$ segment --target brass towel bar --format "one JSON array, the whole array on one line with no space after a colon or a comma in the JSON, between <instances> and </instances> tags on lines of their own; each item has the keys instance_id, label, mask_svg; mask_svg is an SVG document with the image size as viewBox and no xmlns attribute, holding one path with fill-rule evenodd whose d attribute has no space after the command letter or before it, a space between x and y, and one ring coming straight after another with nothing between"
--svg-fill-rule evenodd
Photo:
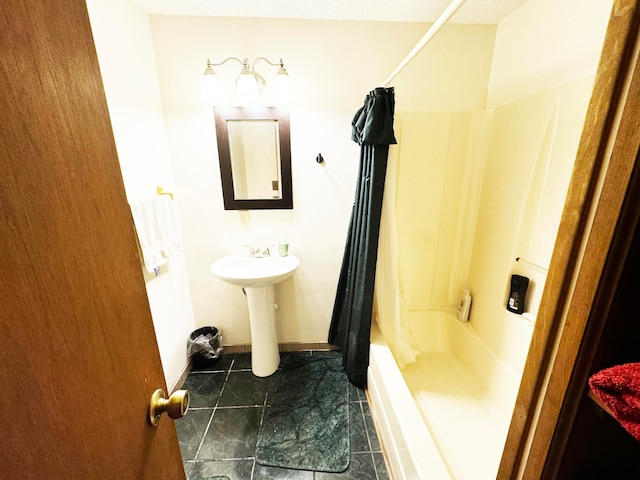
<instances>
[{"instance_id":1,"label":"brass towel bar","mask_svg":"<svg viewBox=\"0 0 640 480\"><path fill-rule=\"evenodd\" d=\"M161 186L157 186L156 188L157 194L158 196L163 195L169 195L172 200L174 199L173 193L164 191L163 187Z\"/></svg>"}]
</instances>

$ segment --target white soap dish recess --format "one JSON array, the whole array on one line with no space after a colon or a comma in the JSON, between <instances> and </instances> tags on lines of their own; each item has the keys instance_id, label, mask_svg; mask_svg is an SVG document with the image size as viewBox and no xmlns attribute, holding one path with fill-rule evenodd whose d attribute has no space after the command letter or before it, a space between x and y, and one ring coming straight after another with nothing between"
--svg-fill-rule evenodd
<instances>
[{"instance_id":1,"label":"white soap dish recess","mask_svg":"<svg viewBox=\"0 0 640 480\"><path fill-rule=\"evenodd\" d=\"M472 299L470 290L466 289L461 294L457 310L457 317L459 321L464 322L469 322L469 317Z\"/></svg>"}]
</instances>

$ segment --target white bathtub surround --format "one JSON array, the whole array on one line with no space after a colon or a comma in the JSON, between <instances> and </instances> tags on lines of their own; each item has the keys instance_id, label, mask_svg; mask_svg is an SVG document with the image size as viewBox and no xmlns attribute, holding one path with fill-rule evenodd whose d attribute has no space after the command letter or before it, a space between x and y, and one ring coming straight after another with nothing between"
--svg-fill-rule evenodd
<instances>
[{"instance_id":1,"label":"white bathtub surround","mask_svg":"<svg viewBox=\"0 0 640 480\"><path fill-rule=\"evenodd\" d=\"M452 479L495 479L533 330L530 321L535 319L546 276L515 261L520 256L542 266L549 261L593 80L586 77L484 112L399 112L399 149L391 159L386 209L383 216L376 283L377 320L401 371L401 381L405 382L419 415L404 419L413 409L406 408L383 416L403 424L422 420ZM505 310L511 274L520 273L532 280L527 311L530 320ZM419 454L408 456L399 455L390 463L402 466L399 472L416 470L418 474L398 478L434 478L429 468L421 471ZM405 436L412 428L390 424L387 437L393 438L391 451L403 452L396 444L410 447L420 437ZM468 287L473 297L469 323L458 322L454 313L461 292ZM379 404L376 412L401 389L376 382L375 375L369 388L380 391L371 395ZM381 371L380 360L371 355L372 372ZM415 205L429 206L417 212Z\"/></svg>"},{"instance_id":2,"label":"white bathtub surround","mask_svg":"<svg viewBox=\"0 0 640 480\"><path fill-rule=\"evenodd\" d=\"M372 327L370 353L370 363L368 373L368 391L373 415L380 433L380 440L384 449L392 478L399 480L418 479L447 480L451 477L438 448L420 412L401 372L376 323Z\"/></svg>"},{"instance_id":3,"label":"white bathtub surround","mask_svg":"<svg viewBox=\"0 0 640 480\"><path fill-rule=\"evenodd\" d=\"M443 315L438 318L431 319L432 331L428 332L434 340L432 348L419 354L415 362L399 369L378 327L374 325L370 358L369 391L373 409L394 478L405 479L433 479L448 478L476 480L495 479L501 456L519 380L481 341L465 324L460 324L452 315ZM448 348L448 342L454 343L469 352L469 358L475 358L475 368L461 360L455 351ZM475 370L479 364L487 371L486 378L502 379L494 384L481 382ZM505 397L497 403L496 397Z\"/></svg>"},{"instance_id":4,"label":"white bathtub surround","mask_svg":"<svg viewBox=\"0 0 640 480\"><path fill-rule=\"evenodd\" d=\"M413 362L420 351L423 337L413 331L415 325L419 325L421 312L446 312L455 315L461 292L467 288L477 224L483 179L493 115L491 111L459 112L405 112L395 115L399 146L391 146L385 191L376 276L376 307L381 329L390 345L400 366Z\"/></svg>"}]
</instances>

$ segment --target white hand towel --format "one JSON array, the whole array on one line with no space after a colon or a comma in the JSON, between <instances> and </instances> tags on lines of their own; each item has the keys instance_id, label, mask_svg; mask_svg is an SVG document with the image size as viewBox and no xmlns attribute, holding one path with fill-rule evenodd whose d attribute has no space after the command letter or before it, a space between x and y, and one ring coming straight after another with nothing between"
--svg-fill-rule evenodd
<instances>
[{"instance_id":1,"label":"white hand towel","mask_svg":"<svg viewBox=\"0 0 640 480\"><path fill-rule=\"evenodd\" d=\"M151 199L138 201L131 204L131 210L146 269L151 273L165 263L173 255L182 250L182 243L174 203L169 196L163 195Z\"/></svg>"}]
</instances>

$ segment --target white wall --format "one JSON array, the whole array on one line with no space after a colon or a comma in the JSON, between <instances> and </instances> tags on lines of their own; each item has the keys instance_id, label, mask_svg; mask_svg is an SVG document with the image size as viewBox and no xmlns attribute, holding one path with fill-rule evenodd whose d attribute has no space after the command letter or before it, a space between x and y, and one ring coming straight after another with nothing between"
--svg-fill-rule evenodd
<instances>
[{"instance_id":1,"label":"white wall","mask_svg":"<svg viewBox=\"0 0 640 480\"><path fill-rule=\"evenodd\" d=\"M400 23L150 16L177 193L179 197L194 309L197 325L214 325L222 330L225 344L249 344L250 337L246 302L240 288L229 285L213 277L209 270L211 261L232 251L242 250L242 244L275 244L283 234L288 236L291 252L300 257L301 265L292 278L276 287L278 335L281 342L326 342L353 199L360 149L351 140L351 119L369 91L385 79L427 30L428 25ZM291 109L291 139L294 209L286 211L250 211L250 225L242 226L237 212L223 209L213 113L211 108L198 101L199 82L208 57L215 62L229 56L282 58L296 88L296 100ZM445 57L452 70L443 73L428 73L435 85L443 86L418 99L421 105L457 102L460 108L473 108L484 104L490 56L495 26L465 28L453 25L445 29L443 35L453 41L434 44L433 56L419 66L425 72L443 72L434 67ZM406 92L424 85L423 78L398 84L398 102L410 106L417 98ZM479 89L474 75L479 62L486 66ZM318 152L323 154L326 164L318 165L314 160Z\"/></svg>"},{"instance_id":2,"label":"white wall","mask_svg":"<svg viewBox=\"0 0 640 480\"><path fill-rule=\"evenodd\" d=\"M563 84L594 75L613 2L612 0L528 0L525 4L501 21L498 27L487 100L488 108L500 105L555 88Z\"/></svg>"},{"instance_id":3,"label":"white wall","mask_svg":"<svg viewBox=\"0 0 640 480\"><path fill-rule=\"evenodd\" d=\"M130 0L114 0L107 2L96 0L88 0L87 3L120 163L127 195L130 201L156 196L156 186L163 186L168 192L174 189L153 49L147 15ZM151 275L141 266L145 282L167 386L171 388L176 382L187 364L186 349L187 337L195 326L188 286L186 267L183 255L178 255L163 266L159 276Z\"/></svg>"}]
</instances>

